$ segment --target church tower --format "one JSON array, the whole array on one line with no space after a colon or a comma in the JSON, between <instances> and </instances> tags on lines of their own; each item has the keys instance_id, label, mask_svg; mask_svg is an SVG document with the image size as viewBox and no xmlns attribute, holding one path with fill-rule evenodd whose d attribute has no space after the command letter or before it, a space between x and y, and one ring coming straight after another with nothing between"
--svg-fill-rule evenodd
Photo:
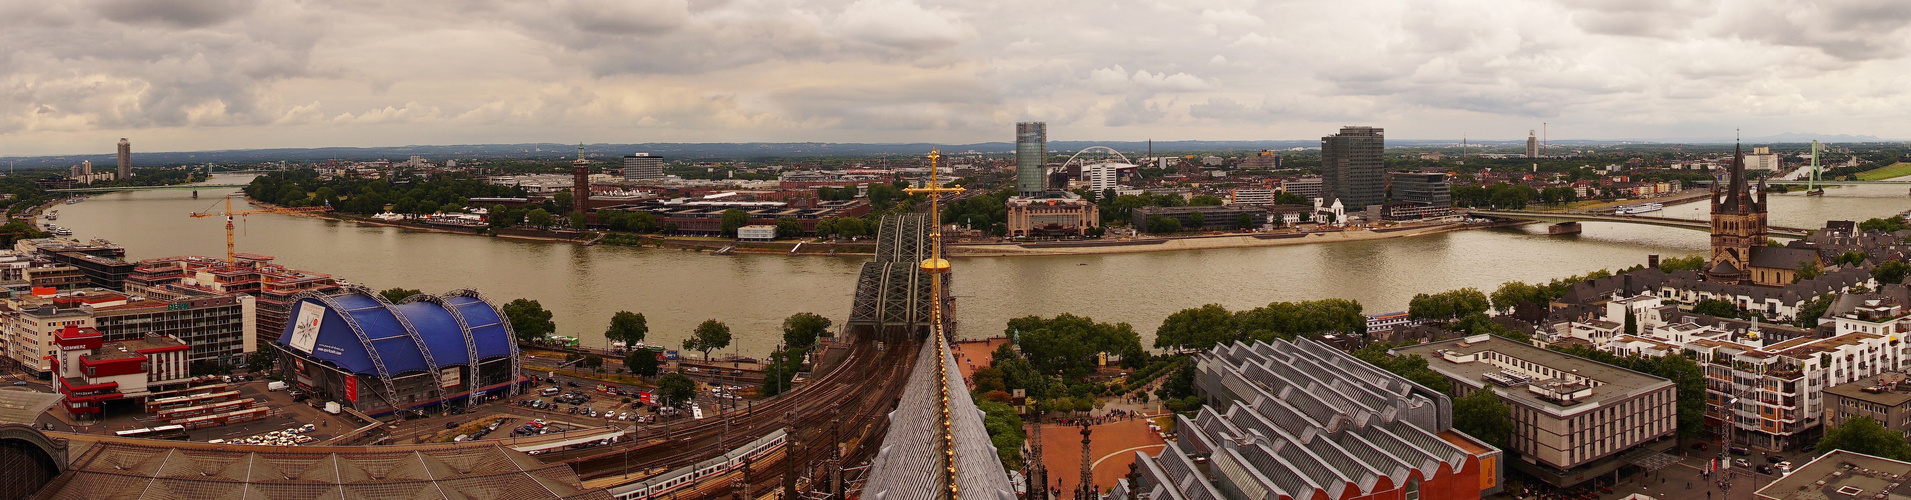
<instances>
[{"instance_id":1,"label":"church tower","mask_svg":"<svg viewBox=\"0 0 1911 500\"><path fill-rule=\"evenodd\" d=\"M1749 283L1753 282L1751 272L1753 248L1763 247L1766 241L1767 207L1766 191L1762 178L1755 199L1746 181L1742 148L1735 147L1735 154L1729 169L1729 185L1722 190L1716 182L1712 190L1711 213L1711 259L1706 274L1708 280L1729 283Z\"/></svg>"}]
</instances>

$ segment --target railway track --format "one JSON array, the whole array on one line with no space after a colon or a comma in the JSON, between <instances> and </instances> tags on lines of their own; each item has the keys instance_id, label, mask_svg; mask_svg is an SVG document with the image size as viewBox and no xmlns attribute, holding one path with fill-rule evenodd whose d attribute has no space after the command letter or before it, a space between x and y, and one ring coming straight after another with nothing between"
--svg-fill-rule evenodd
<instances>
[{"instance_id":1,"label":"railway track","mask_svg":"<svg viewBox=\"0 0 1911 500\"><path fill-rule=\"evenodd\" d=\"M807 443L829 443L839 430L845 441L860 443L876 442L887 423L884 417L900 395L902 385L919 344L912 342L879 350L875 341L858 340L819 378L781 396L739 412L731 412L679 428L672 427L666 435L645 435L630 445L616 447L587 456L566 460L584 481L626 474L634 480L641 478L635 472L668 470L689 465L725 452L724 446L737 446L778 429L794 427L797 438L807 449L779 456L777 462L793 458L800 464L814 463L834 455L829 446L811 446ZM785 465L765 463L755 468L780 481ZM846 464L852 456L864 455L852 448L845 457ZM841 416L840 428L831 422ZM789 416L796 416L793 426Z\"/></svg>"}]
</instances>

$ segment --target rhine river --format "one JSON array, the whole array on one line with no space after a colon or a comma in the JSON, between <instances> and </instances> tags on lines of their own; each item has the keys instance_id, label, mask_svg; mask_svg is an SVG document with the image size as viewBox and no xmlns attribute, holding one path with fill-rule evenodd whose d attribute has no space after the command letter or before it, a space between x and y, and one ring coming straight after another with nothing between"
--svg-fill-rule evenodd
<instances>
[{"instance_id":1,"label":"rhine river","mask_svg":"<svg viewBox=\"0 0 1911 500\"><path fill-rule=\"evenodd\" d=\"M1215 302L1237 311L1279 301L1343 298L1358 300L1368 314L1404 310L1413 294L1469 287L1489 292L1507 280L1534 282L1645 263L1647 254L1681 256L1706 251L1708 237L1701 231L1614 223L1585 223L1583 235L1551 238L1543 225L1358 242L1173 252L1067 256L962 258L955 260L954 289L960 334L967 337L999 336L1010 317L1069 313L1133 325L1147 345L1164 317L1178 310ZM856 274L865 257L716 256L685 251L513 240L426 232L282 215L254 215L236 222L237 251L277 256L277 263L380 289L402 287L440 293L459 288L474 288L499 304L519 297L535 299L554 313L559 332L601 347L610 315L622 309L645 314L651 329L648 342L675 347L705 318L729 323L736 340L728 351L761 357L781 341L781 319L798 312L817 312L840 324L848 315ZM224 255L223 222L217 217L193 219L187 213L219 210L225 190L203 190L196 199L184 190L111 193L92 197L84 203L58 206L60 225L71 228L78 239L104 238L125 246L130 260L179 255ZM1814 228L1831 219L1861 219L1892 215L1911 207L1905 186L1862 186L1829 189L1823 198L1791 194L1772 196L1772 225ZM1667 208L1663 216L1703 218L1709 206L1703 202ZM247 177L219 177L217 183L243 182Z\"/></svg>"}]
</instances>

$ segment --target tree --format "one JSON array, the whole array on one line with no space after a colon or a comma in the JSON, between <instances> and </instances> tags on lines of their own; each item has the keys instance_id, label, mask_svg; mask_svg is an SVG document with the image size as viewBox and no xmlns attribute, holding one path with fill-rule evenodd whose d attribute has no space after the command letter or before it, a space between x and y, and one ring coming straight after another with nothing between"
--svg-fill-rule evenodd
<instances>
[{"instance_id":1,"label":"tree","mask_svg":"<svg viewBox=\"0 0 1911 500\"><path fill-rule=\"evenodd\" d=\"M1251 214L1247 213L1242 213L1237 215L1235 223L1237 229L1244 230L1253 229L1256 225L1255 217Z\"/></svg>"},{"instance_id":2,"label":"tree","mask_svg":"<svg viewBox=\"0 0 1911 500\"><path fill-rule=\"evenodd\" d=\"M1490 309L1489 301L1485 294L1474 288L1464 288L1430 295L1424 293L1418 294L1410 300L1409 317L1418 320L1448 320L1486 311Z\"/></svg>"},{"instance_id":3,"label":"tree","mask_svg":"<svg viewBox=\"0 0 1911 500\"><path fill-rule=\"evenodd\" d=\"M543 339L548 335L555 332L555 325L552 320L553 314L549 311L544 309L538 301L520 298L503 305L502 309L521 343L527 343Z\"/></svg>"},{"instance_id":4,"label":"tree","mask_svg":"<svg viewBox=\"0 0 1911 500\"><path fill-rule=\"evenodd\" d=\"M1669 272L1684 270L1698 271L1702 269L1706 262L1704 257L1699 255L1692 255L1684 257L1676 257L1661 259L1659 269Z\"/></svg>"},{"instance_id":5,"label":"tree","mask_svg":"<svg viewBox=\"0 0 1911 500\"><path fill-rule=\"evenodd\" d=\"M783 322L784 338L784 343L792 349L806 349L814 345L818 337L830 335L828 330L832 323L830 319L813 313L804 312L791 315Z\"/></svg>"},{"instance_id":6,"label":"tree","mask_svg":"<svg viewBox=\"0 0 1911 500\"><path fill-rule=\"evenodd\" d=\"M1796 270L1795 282L1809 280L1813 279L1822 275L1822 268L1816 260L1800 262Z\"/></svg>"},{"instance_id":7,"label":"tree","mask_svg":"<svg viewBox=\"0 0 1911 500\"><path fill-rule=\"evenodd\" d=\"M248 370L256 372L263 371L269 371L271 367L275 364L277 358L270 349L260 349L247 356L247 364Z\"/></svg>"},{"instance_id":8,"label":"tree","mask_svg":"<svg viewBox=\"0 0 1911 500\"><path fill-rule=\"evenodd\" d=\"M1827 311L1835 298L1835 294L1823 294L1806 301L1799 307L1796 320L1794 324L1801 328L1814 328L1818 325L1818 321Z\"/></svg>"},{"instance_id":9,"label":"tree","mask_svg":"<svg viewBox=\"0 0 1911 500\"><path fill-rule=\"evenodd\" d=\"M1051 319L1029 316L1010 320L1007 330L1031 365L1042 373L1058 373L1072 380L1078 380L1097 369L1100 353L1106 353L1123 357L1144 356L1138 334L1126 323L1097 323L1086 317L1063 314Z\"/></svg>"},{"instance_id":10,"label":"tree","mask_svg":"<svg viewBox=\"0 0 1911 500\"><path fill-rule=\"evenodd\" d=\"M578 211L574 211L567 215L568 222L571 229L582 231L586 228L588 217L582 212Z\"/></svg>"},{"instance_id":11,"label":"tree","mask_svg":"<svg viewBox=\"0 0 1911 500\"><path fill-rule=\"evenodd\" d=\"M707 361L709 351L721 349L730 345L731 339L731 331L727 325L715 319L710 319L701 323L694 331L693 337L685 339L682 345L684 349L697 351L701 352Z\"/></svg>"},{"instance_id":12,"label":"tree","mask_svg":"<svg viewBox=\"0 0 1911 500\"><path fill-rule=\"evenodd\" d=\"M1170 315L1157 330L1154 347L1158 348L1207 350L1219 345L1239 340L1240 336L1234 325L1234 315L1221 305L1215 304L1209 304L1196 308L1185 309Z\"/></svg>"},{"instance_id":13,"label":"tree","mask_svg":"<svg viewBox=\"0 0 1911 500\"><path fill-rule=\"evenodd\" d=\"M637 344L644 340L648 331L647 320L642 314L625 311L620 311L614 314L604 335L608 339L614 341L621 341L626 344L627 348L636 349Z\"/></svg>"},{"instance_id":14,"label":"tree","mask_svg":"<svg viewBox=\"0 0 1911 500\"><path fill-rule=\"evenodd\" d=\"M1175 218L1158 215L1149 215L1146 221L1148 232L1156 234L1169 234L1180 231L1182 226L1179 220Z\"/></svg>"},{"instance_id":15,"label":"tree","mask_svg":"<svg viewBox=\"0 0 1911 500\"><path fill-rule=\"evenodd\" d=\"M1427 388L1445 393L1451 393L1452 382L1444 376L1429 368L1427 360L1417 355L1395 356L1390 355L1386 352L1394 346L1386 342L1378 342L1352 352L1354 356L1370 364L1400 376Z\"/></svg>"},{"instance_id":16,"label":"tree","mask_svg":"<svg viewBox=\"0 0 1911 500\"><path fill-rule=\"evenodd\" d=\"M1216 196L1210 195L1193 196L1188 202L1188 206L1220 206L1224 203L1222 199Z\"/></svg>"},{"instance_id":17,"label":"tree","mask_svg":"<svg viewBox=\"0 0 1911 500\"><path fill-rule=\"evenodd\" d=\"M1881 285L1903 283L1911 267L1899 260L1888 260L1876 267L1872 272L1873 278Z\"/></svg>"},{"instance_id":18,"label":"tree","mask_svg":"<svg viewBox=\"0 0 1911 500\"><path fill-rule=\"evenodd\" d=\"M785 347L775 350L771 355L766 371L766 377L764 383L758 387L760 391L764 396L772 396L789 391L792 387L795 374L801 371L805 349L794 349Z\"/></svg>"},{"instance_id":19,"label":"tree","mask_svg":"<svg viewBox=\"0 0 1911 500\"><path fill-rule=\"evenodd\" d=\"M784 238L797 238L802 237L805 233L800 222L795 217L782 217L777 219L776 226L778 236Z\"/></svg>"},{"instance_id":20,"label":"tree","mask_svg":"<svg viewBox=\"0 0 1911 500\"><path fill-rule=\"evenodd\" d=\"M1502 313L1509 313L1521 304L1542 303L1549 300L1539 287L1521 282L1505 282L1491 294L1491 302L1494 309Z\"/></svg>"},{"instance_id":21,"label":"tree","mask_svg":"<svg viewBox=\"0 0 1911 500\"><path fill-rule=\"evenodd\" d=\"M1859 229L1863 231L1877 231L1892 232L1907 229L1907 225L1906 220L1902 217L1895 216L1888 218L1874 218L1864 221L1859 224Z\"/></svg>"},{"instance_id":22,"label":"tree","mask_svg":"<svg viewBox=\"0 0 1911 500\"><path fill-rule=\"evenodd\" d=\"M381 291L379 294L386 302L397 303L406 298L415 295L422 294L420 290L396 287Z\"/></svg>"},{"instance_id":23,"label":"tree","mask_svg":"<svg viewBox=\"0 0 1911 500\"><path fill-rule=\"evenodd\" d=\"M1624 334L1637 336L1638 332L1636 314L1628 307L1625 314L1624 321Z\"/></svg>"},{"instance_id":24,"label":"tree","mask_svg":"<svg viewBox=\"0 0 1911 500\"><path fill-rule=\"evenodd\" d=\"M1187 226L1189 230L1200 231L1204 230L1206 226L1205 215L1201 212L1196 211L1189 214Z\"/></svg>"},{"instance_id":25,"label":"tree","mask_svg":"<svg viewBox=\"0 0 1911 500\"><path fill-rule=\"evenodd\" d=\"M748 213L740 209L728 209L721 213L721 234L726 237L735 237L738 229L749 224L749 217Z\"/></svg>"},{"instance_id":26,"label":"tree","mask_svg":"<svg viewBox=\"0 0 1911 500\"><path fill-rule=\"evenodd\" d=\"M1842 450L1900 460L1911 460L1911 446L1901 433L1885 428L1869 416L1857 416L1825 431L1823 436L1813 448L1814 452L1823 453L1833 450Z\"/></svg>"},{"instance_id":27,"label":"tree","mask_svg":"<svg viewBox=\"0 0 1911 500\"><path fill-rule=\"evenodd\" d=\"M574 194L567 190L559 192L552 196L549 204L551 212L562 212L574 207Z\"/></svg>"},{"instance_id":28,"label":"tree","mask_svg":"<svg viewBox=\"0 0 1911 500\"><path fill-rule=\"evenodd\" d=\"M554 223L554 216L549 212L541 208L529 210L525 217L528 223L539 228L548 228Z\"/></svg>"},{"instance_id":29,"label":"tree","mask_svg":"<svg viewBox=\"0 0 1911 500\"><path fill-rule=\"evenodd\" d=\"M657 352L647 349L634 349L627 354L623 364L632 374L642 377L653 377L657 375L661 367Z\"/></svg>"},{"instance_id":30,"label":"tree","mask_svg":"<svg viewBox=\"0 0 1911 500\"><path fill-rule=\"evenodd\" d=\"M1510 408L1500 399L1495 391L1489 388L1483 388L1466 396L1453 399L1452 414L1454 428L1502 449L1507 449L1513 425L1510 414Z\"/></svg>"},{"instance_id":31,"label":"tree","mask_svg":"<svg viewBox=\"0 0 1911 500\"><path fill-rule=\"evenodd\" d=\"M590 355L586 355L579 364L582 367L596 371L600 371L605 364L605 362L602 356L592 354Z\"/></svg>"},{"instance_id":32,"label":"tree","mask_svg":"<svg viewBox=\"0 0 1911 500\"><path fill-rule=\"evenodd\" d=\"M679 408L684 407L692 402L696 394L696 383L687 377L679 373L669 373L660 378L658 382L658 393L663 396L668 405Z\"/></svg>"},{"instance_id":33,"label":"tree","mask_svg":"<svg viewBox=\"0 0 1911 500\"><path fill-rule=\"evenodd\" d=\"M1022 442L1026 439L1023 420L1016 413L1013 407L1001 402L986 400L978 400L975 407L984 413L984 426L1005 467L1013 470L1020 467Z\"/></svg>"},{"instance_id":34,"label":"tree","mask_svg":"<svg viewBox=\"0 0 1911 500\"><path fill-rule=\"evenodd\" d=\"M1737 307L1727 302L1715 299L1705 299L1695 304L1691 311L1695 314L1699 314L1729 318L1733 318L1738 316L1738 311Z\"/></svg>"}]
</instances>

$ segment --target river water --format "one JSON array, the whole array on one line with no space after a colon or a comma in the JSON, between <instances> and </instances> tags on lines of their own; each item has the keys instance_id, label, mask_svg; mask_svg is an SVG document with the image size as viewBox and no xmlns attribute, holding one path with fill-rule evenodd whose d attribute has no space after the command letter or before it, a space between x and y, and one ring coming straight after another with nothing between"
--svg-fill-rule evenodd
<instances>
[{"instance_id":1,"label":"river water","mask_svg":"<svg viewBox=\"0 0 1911 500\"><path fill-rule=\"evenodd\" d=\"M1539 281L1644 263L1648 253L1676 256L1706 251L1707 234L1691 230L1611 223L1585 223L1582 236L1548 237L1543 225L1372 241L1251 248L1080 256L962 258L953 262L959 333L969 337L1000 335L1008 318L1068 313L1133 324L1148 345L1159 322L1175 311L1212 302L1239 310L1278 301L1344 298L1359 300L1369 314L1403 310L1413 294L1468 287L1489 291L1508 280ZM780 340L781 319L798 312L818 312L840 323L846 318L861 257L716 256L684 251L526 241L435 233L281 215L255 215L238 221L237 250L272 256L289 267L328 274L377 289L404 287L435 293L469 287L500 303L519 297L536 299L553 312L560 332L600 346L610 316L621 309L644 313L651 328L649 343L676 346L704 319L720 319L731 327L736 340L730 351L763 356ZM193 220L187 213L217 210L226 189L201 191L195 200L188 191L121 192L96 196L83 203L58 206L61 225L71 228L78 239L105 238L126 246L129 260L190 254L216 256L224 254L223 223L216 217ZM1831 188L1823 198L1792 194L1772 196L1772 225L1812 228L1829 219L1860 219L1894 214L1911 207L1903 186ZM1706 203L1668 207L1665 216L1704 218ZM242 183L248 178L221 176L213 183Z\"/></svg>"}]
</instances>

